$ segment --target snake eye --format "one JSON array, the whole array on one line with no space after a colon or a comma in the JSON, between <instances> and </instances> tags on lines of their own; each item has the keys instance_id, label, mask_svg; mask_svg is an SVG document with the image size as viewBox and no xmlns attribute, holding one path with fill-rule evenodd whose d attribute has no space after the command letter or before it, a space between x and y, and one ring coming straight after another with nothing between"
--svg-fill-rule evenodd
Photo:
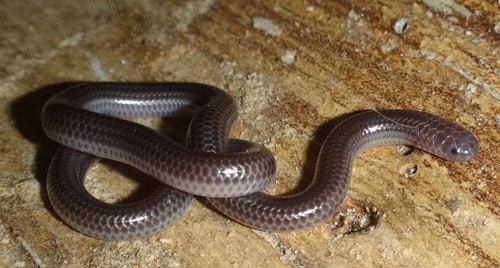
<instances>
[{"instance_id":1,"label":"snake eye","mask_svg":"<svg viewBox=\"0 0 500 268\"><path fill-rule=\"evenodd\" d=\"M451 152L452 155L458 155L458 148L454 147L453 147L450 152Z\"/></svg>"}]
</instances>

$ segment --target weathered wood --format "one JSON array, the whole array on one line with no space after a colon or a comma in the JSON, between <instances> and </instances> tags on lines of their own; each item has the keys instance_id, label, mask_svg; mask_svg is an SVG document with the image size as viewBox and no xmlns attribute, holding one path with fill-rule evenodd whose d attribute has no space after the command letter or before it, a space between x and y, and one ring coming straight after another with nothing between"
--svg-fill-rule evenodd
<instances>
[{"instance_id":1,"label":"weathered wood","mask_svg":"<svg viewBox=\"0 0 500 268\"><path fill-rule=\"evenodd\" d=\"M102 2L66 1L0 1L1 32L0 37L1 150L3 155L0 165L0 265L53 266L238 266L258 267L281 266L371 266L460 267L471 266L498 267L500 258L499 182L500 74L500 14L498 1L465 0L381 1L234 1L193 0L189 1ZM237 98L240 106L240 117L232 135L264 144L275 153L278 163L278 173L269 193L281 194L306 186L313 172L316 153L331 119L354 110L377 108L404 108L428 111L456 121L476 133L481 144L481 152L475 161L464 163L450 163L421 152L403 156L392 146L377 148L364 153L356 160L350 191L338 214L317 227L298 232L280 233L254 231L222 216L200 198L194 202L179 222L157 235L140 241L106 242L86 237L65 226L51 209L44 188L46 169L56 146L45 138L39 126L39 110L48 96L67 85L58 83L76 80L195 81L219 86ZM139 187L126 169L100 164L90 172L86 184L93 194L106 201L120 200Z\"/></svg>"}]
</instances>

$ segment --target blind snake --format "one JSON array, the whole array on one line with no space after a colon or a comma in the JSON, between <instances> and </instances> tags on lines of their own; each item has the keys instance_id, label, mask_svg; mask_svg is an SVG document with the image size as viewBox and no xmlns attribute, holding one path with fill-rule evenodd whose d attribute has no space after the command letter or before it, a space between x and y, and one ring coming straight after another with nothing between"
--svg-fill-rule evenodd
<instances>
[{"instance_id":1,"label":"blind snake","mask_svg":"<svg viewBox=\"0 0 500 268\"><path fill-rule=\"evenodd\" d=\"M131 83L110 82L80 84L53 96L45 105L42 112L42 126L46 135L62 145L52 160L47 177L47 189L50 201L57 214L70 226L87 235L103 239L136 239L156 233L175 221L188 206L192 194L206 196L215 207L230 217L250 227L265 230L294 230L308 227L318 223L334 213L345 197L349 185L353 160L363 150L380 144L405 144L414 146L449 161L465 161L473 159L479 150L478 142L471 132L454 123L428 113L408 110L385 110L361 112L343 121L331 131L322 145L311 185L303 191L293 196L276 197L261 192L270 182L275 172L275 160L271 152L264 147L247 141L229 139L229 132L237 116L236 104L231 96L219 89L208 85L192 83ZM135 167L165 183L143 200L129 204L106 204L92 197L85 189L82 181L88 168L99 157L120 161ZM166 117L186 114L192 116L186 139L187 145L181 145L149 128L117 117L136 116Z\"/></svg>"}]
</instances>

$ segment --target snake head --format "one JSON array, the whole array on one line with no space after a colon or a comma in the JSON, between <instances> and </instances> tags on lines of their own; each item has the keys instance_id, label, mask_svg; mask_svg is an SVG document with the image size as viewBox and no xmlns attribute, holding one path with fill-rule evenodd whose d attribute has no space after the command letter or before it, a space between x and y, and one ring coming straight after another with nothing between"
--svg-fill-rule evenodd
<instances>
[{"instance_id":1,"label":"snake head","mask_svg":"<svg viewBox=\"0 0 500 268\"><path fill-rule=\"evenodd\" d=\"M450 125L442 129L435 134L433 138L433 142L435 147L434 153L438 156L451 161L465 161L472 160L476 156L479 151L479 144L477 140L473 134L469 131L458 125L454 124L450 124Z\"/></svg>"},{"instance_id":2,"label":"snake head","mask_svg":"<svg viewBox=\"0 0 500 268\"><path fill-rule=\"evenodd\" d=\"M473 159L478 154L479 150L479 144L477 140L472 133L469 132L455 138L454 144L448 149L453 158L454 161L467 161Z\"/></svg>"}]
</instances>

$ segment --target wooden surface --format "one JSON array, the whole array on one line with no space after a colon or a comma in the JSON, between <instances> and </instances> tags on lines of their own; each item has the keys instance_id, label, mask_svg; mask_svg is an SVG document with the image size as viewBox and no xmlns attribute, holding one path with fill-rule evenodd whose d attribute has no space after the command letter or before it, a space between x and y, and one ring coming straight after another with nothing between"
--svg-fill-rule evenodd
<instances>
[{"instance_id":1,"label":"wooden surface","mask_svg":"<svg viewBox=\"0 0 500 268\"><path fill-rule=\"evenodd\" d=\"M204 0L178 1L0 1L0 96L1 100L0 221L0 266L39 267L79 266L260 267L390 266L395 267L498 267L500 259L499 181L500 75L500 14L498 1L471 0L375 1L226 1ZM298 232L259 232L238 224L213 210L203 198L196 199L180 220L171 227L152 237L137 241L107 242L86 237L65 225L52 210L45 191L45 173L56 146L44 136L39 123L41 105L54 93L75 81L195 81L219 86L238 99L240 117L231 135L263 144L273 151L278 161L278 173L269 193L280 194L305 187L314 171L315 157L322 139L335 118L354 110L377 108L406 108L431 112L455 121L472 130L480 141L481 151L476 160L464 163L450 163L418 151L403 157L394 146L379 147L361 154L355 163L350 191L338 214L316 227ZM95 196L109 202L119 200L141 186L132 177L136 177L110 163L98 165L90 171L86 185ZM416 173L405 177L416 166Z\"/></svg>"}]
</instances>

